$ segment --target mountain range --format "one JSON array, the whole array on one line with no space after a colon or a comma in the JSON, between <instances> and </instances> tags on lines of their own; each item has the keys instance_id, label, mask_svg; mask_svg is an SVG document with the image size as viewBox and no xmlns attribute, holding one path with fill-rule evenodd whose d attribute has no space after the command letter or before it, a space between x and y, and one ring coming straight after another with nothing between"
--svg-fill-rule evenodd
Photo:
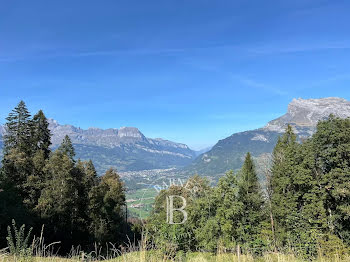
<instances>
[{"instance_id":1,"label":"mountain range","mask_svg":"<svg viewBox=\"0 0 350 262\"><path fill-rule=\"evenodd\" d=\"M281 136L288 124L292 125L300 140L310 137L315 132L318 121L326 119L332 114L341 118L346 118L350 117L350 102L343 98L329 97L330 98L312 99L294 99L288 106L287 113L280 117L267 123L264 127L254 130L236 133L220 141L209 151L202 154L195 159L190 165L185 168L185 172L192 174L197 173L202 175L215 176L220 175L231 169L235 170L240 168L243 163L245 154L249 152L255 157L258 163L268 154L271 154L279 136Z\"/></svg>"},{"instance_id":2,"label":"mountain range","mask_svg":"<svg viewBox=\"0 0 350 262\"><path fill-rule=\"evenodd\" d=\"M86 130L69 125L59 125L56 120L49 119L49 128L53 134L52 139L53 147L58 146L66 134L70 137L74 145L76 152L78 158L85 159L91 159L94 163L98 171L103 172L110 167L115 167L120 171L135 171L151 169L155 169L177 167L181 167L191 163L196 156L196 152L190 149L187 145L166 140L159 138L154 139L145 137L136 127L121 127L120 129L112 128L108 129L90 128Z\"/></svg>"},{"instance_id":3,"label":"mountain range","mask_svg":"<svg viewBox=\"0 0 350 262\"><path fill-rule=\"evenodd\" d=\"M104 129L96 128L83 129L70 125L62 125L53 119L49 119L49 127L52 133L53 149L57 148L62 141L65 135L69 135L74 145L77 157L85 160L90 159L94 162L96 168L100 174L110 167L114 167L121 171L139 171L143 170L177 168L183 173L192 174L196 173L208 176L218 176L231 169L235 170L241 167L246 153L250 152L258 162L272 152L277 140L283 133L287 125L291 124L300 139L308 138L315 132L318 121L325 119L331 114L343 118L350 117L350 102L342 98L331 97L318 99L294 99L288 106L287 113L280 117L267 123L264 127L254 130L236 133L220 141L211 148L200 151L193 151L187 145L158 138L146 138L136 127L128 127ZM0 149L2 145L1 137L4 132L4 127L0 125Z\"/></svg>"},{"instance_id":4,"label":"mountain range","mask_svg":"<svg viewBox=\"0 0 350 262\"><path fill-rule=\"evenodd\" d=\"M123 127L119 129L113 128L108 129L90 128L86 130L70 125L61 125L53 119L49 119L49 128L52 134L52 145L53 149L57 148L67 134L71 139L75 148L77 157L84 160L91 159L94 163L96 168L99 173L104 173L109 167L114 167L121 171L135 171L151 169L157 169L177 167L181 167L189 164L198 154L192 150L185 144L177 143L159 138L154 139L145 137L136 127ZM0 137L4 132L4 127L0 125ZM3 144L0 138L0 146Z\"/></svg>"}]
</instances>

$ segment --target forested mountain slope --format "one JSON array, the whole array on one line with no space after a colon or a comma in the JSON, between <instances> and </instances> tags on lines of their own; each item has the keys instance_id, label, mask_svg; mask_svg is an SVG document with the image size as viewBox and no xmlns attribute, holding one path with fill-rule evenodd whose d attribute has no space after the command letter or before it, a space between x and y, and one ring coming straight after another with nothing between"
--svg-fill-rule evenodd
<instances>
[{"instance_id":1,"label":"forested mountain slope","mask_svg":"<svg viewBox=\"0 0 350 262\"><path fill-rule=\"evenodd\" d=\"M345 118L350 117L350 102L343 98L329 97L331 98L313 99L294 99L288 106L287 113L276 119L271 121L264 127L254 130L236 133L218 142L210 151L203 154L196 158L192 164L185 168L185 171L189 173L197 173L203 175L215 175L222 174L228 170L241 168L244 160L244 156L248 151L256 158L260 158L268 153L271 153L276 143L278 138L284 131L287 125L291 124L294 128L299 140L310 137L315 131L316 127L318 121L328 118L330 114L334 115L341 118Z\"/></svg>"}]
</instances>

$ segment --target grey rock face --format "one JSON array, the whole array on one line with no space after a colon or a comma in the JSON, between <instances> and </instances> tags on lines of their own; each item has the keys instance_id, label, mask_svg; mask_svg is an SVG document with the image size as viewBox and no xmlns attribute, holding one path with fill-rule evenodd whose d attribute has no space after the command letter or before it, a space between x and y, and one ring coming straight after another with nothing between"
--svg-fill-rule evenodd
<instances>
[{"instance_id":1,"label":"grey rock face","mask_svg":"<svg viewBox=\"0 0 350 262\"><path fill-rule=\"evenodd\" d=\"M328 118L331 113L337 117L344 118L350 117L350 102L343 98L329 97L331 98L313 99L295 99L289 104L288 109L286 114L279 118L271 121L263 128L270 131L283 132L287 124L290 124L296 127L296 132L299 133L303 129L307 128L314 129L319 121Z\"/></svg>"},{"instance_id":2,"label":"grey rock face","mask_svg":"<svg viewBox=\"0 0 350 262\"><path fill-rule=\"evenodd\" d=\"M58 147L66 135L70 137L76 150L77 157L85 160L90 159L93 161L99 173L103 173L110 167L116 168L121 171L133 171L151 169L180 167L188 164L196 157L195 152L190 149L187 145L166 140L159 138L154 139L145 137L136 127L123 127L119 129L109 128L111 129L90 128L85 130L71 125L61 125L53 119L49 119L49 125L52 135L52 144L53 149ZM1 139L4 129L0 124L0 148L1 146Z\"/></svg>"},{"instance_id":3,"label":"grey rock face","mask_svg":"<svg viewBox=\"0 0 350 262\"><path fill-rule=\"evenodd\" d=\"M145 137L136 127L122 127L119 129L110 129L90 128L86 130L69 125L60 125L54 119L49 119L49 127L52 133L52 141L53 145L59 145L62 141L65 135L68 135L71 139L73 143L77 144L99 146L112 148L127 144L143 144L144 147L147 144L152 147L161 147L163 151L164 148L173 149L177 151L183 149L192 155L192 151L187 145L173 142L159 138L154 139ZM185 153L184 157L189 157Z\"/></svg>"},{"instance_id":4,"label":"grey rock face","mask_svg":"<svg viewBox=\"0 0 350 262\"><path fill-rule=\"evenodd\" d=\"M122 127L119 129L112 128L108 129L90 128L86 130L69 125L59 125L56 120L49 119L49 127L52 133L52 142L54 147L59 146L66 134L70 137L76 149L77 157L84 159L92 159L97 168L100 172L104 172L107 168L112 167L116 168L122 171L134 171L148 169L167 168L183 166L190 163L195 157L195 152L190 149L187 145L158 138L154 139L145 137L136 127Z\"/></svg>"},{"instance_id":5,"label":"grey rock face","mask_svg":"<svg viewBox=\"0 0 350 262\"><path fill-rule=\"evenodd\" d=\"M220 141L209 151L196 158L186 169L186 171L193 174L196 173L213 176L222 174L228 170L241 168L244 160L244 156L248 151L256 158L258 163L261 157L271 153L280 135L284 132L287 125L291 124L300 140L301 139L310 137L315 132L318 121L328 118L331 113L337 117L344 118L350 117L350 102L342 98L329 97L331 98L313 99L295 99L288 105L288 109L286 114L276 119L269 122L265 127L255 130L237 133Z\"/></svg>"}]
</instances>

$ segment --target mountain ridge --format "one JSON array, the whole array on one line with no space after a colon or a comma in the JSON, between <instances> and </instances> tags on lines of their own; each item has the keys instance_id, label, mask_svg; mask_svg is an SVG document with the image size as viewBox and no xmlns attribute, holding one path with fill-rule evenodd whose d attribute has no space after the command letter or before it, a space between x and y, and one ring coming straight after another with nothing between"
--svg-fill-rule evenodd
<instances>
[{"instance_id":1,"label":"mountain ridge","mask_svg":"<svg viewBox=\"0 0 350 262\"><path fill-rule=\"evenodd\" d=\"M151 144L155 144L159 145L175 147L193 151L186 144L175 142L168 140L160 138L147 138L138 128L134 127L130 127L112 128L104 129L95 127L91 127L87 129L82 129L78 127L71 125L60 125L57 121L52 119L48 119L49 124L49 128L52 133L52 144L57 145L61 143L65 135L69 135L73 143L82 144L96 145L100 146L111 147L120 146L121 144L125 144L139 142L147 142Z\"/></svg>"},{"instance_id":2,"label":"mountain ridge","mask_svg":"<svg viewBox=\"0 0 350 262\"><path fill-rule=\"evenodd\" d=\"M231 169L236 170L242 167L244 156L248 151L254 156L258 163L262 157L266 157L266 154L271 154L279 136L283 134L287 125L292 125L299 139L304 139L309 137L315 132L318 121L326 119L331 114L341 118L345 118L350 117L350 101L343 98L332 97L327 98L313 99L301 99L303 98L294 99L289 103L286 114L280 117L270 121L263 127L253 130L235 133L228 137L217 142L211 150L197 157L189 166L185 167L184 172L192 174L197 173L201 175L216 176L220 175Z\"/></svg>"},{"instance_id":3,"label":"mountain ridge","mask_svg":"<svg viewBox=\"0 0 350 262\"><path fill-rule=\"evenodd\" d=\"M191 149L185 144L174 142L160 138L148 138L142 134L140 130L135 127L122 127L118 129L114 128L104 129L93 127L87 129L83 129L70 125L60 125L55 119L48 119L49 124L49 128L52 134L52 149L57 148L67 134L70 137L75 148L77 157L83 160L91 159L94 163L99 173L103 173L110 167L116 168L121 171L135 171L151 169L164 169L176 167L182 167L190 163L196 157L196 152ZM0 125L0 137L4 132L4 128Z\"/></svg>"},{"instance_id":4,"label":"mountain ridge","mask_svg":"<svg viewBox=\"0 0 350 262\"><path fill-rule=\"evenodd\" d=\"M246 152L250 152L257 159L263 155L271 153L279 136L283 133L287 125L291 124L300 139L308 138L315 132L318 121L325 119L331 114L343 118L350 117L350 101L343 98L333 97L315 99L304 99L300 98L294 99L288 104L287 112L280 117L270 121L264 126L258 129L235 133L228 137L219 141L208 151L199 153L190 149L187 145L159 138L148 138L142 134L140 130L134 127L127 127L103 129L94 127L83 129L70 125L61 125L53 119L49 119L49 127L53 134L52 139L54 149L61 143L65 135L69 135L75 147L78 158L93 160L99 173L104 172L107 168L114 167L121 171L134 171L154 169L180 168L186 167L182 170L190 174L197 173L204 175L214 175L221 174L230 169L237 169L241 167ZM0 138L5 129L0 124Z\"/></svg>"},{"instance_id":5,"label":"mountain ridge","mask_svg":"<svg viewBox=\"0 0 350 262\"><path fill-rule=\"evenodd\" d=\"M343 98L335 97L326 97L328 98L312 99L301 99L303 98L294 99L289 104L287 109L287 113L282 116L267 123L267 124L264 128L271 131L283 132L287 124L290 124L296 127L296 132L298 133L300 128L307 127L311 128L315 128L318 121L326 119L331 114L341 118L345 118L350 117L350 101Z\"/></svg>"}]
</instances>

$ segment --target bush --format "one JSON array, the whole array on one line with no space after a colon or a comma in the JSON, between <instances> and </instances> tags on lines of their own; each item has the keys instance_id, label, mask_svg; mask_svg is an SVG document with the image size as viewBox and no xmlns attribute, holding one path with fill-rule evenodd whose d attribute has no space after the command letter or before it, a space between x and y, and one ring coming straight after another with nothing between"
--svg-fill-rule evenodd
<instances>
[{"instance_id":1,"label":"bush","mask_svg":"<svg viewBox=\"0 0 350 262\"><path fill-rule=\"evenodd\" d=\"M319 241L319 256L329 258L334 258L336 257L343 258L349 254L349 248L345 246L345 245L341 239L334 235L329 234L325 236Z\"/></svg>"},{"instance_id":2,"label":"bush","mask_svg":"<svg viewBox=\"0 0 350 262\"><path fill-rule=\"evenodd\" d=\"M10 255L12 255L18 258L22 258L21 261L25 258L29 258L32 257L32 250L29 246L29 240L31 233L32 229L31 227L26 235L25 232L25 225L22 225L18 230L16 226L15 220L12 220L12 226L14 233L14 237L10 226L8 226L8 235L6 239L7 241Z\"/></svg>"}]
</instances>

